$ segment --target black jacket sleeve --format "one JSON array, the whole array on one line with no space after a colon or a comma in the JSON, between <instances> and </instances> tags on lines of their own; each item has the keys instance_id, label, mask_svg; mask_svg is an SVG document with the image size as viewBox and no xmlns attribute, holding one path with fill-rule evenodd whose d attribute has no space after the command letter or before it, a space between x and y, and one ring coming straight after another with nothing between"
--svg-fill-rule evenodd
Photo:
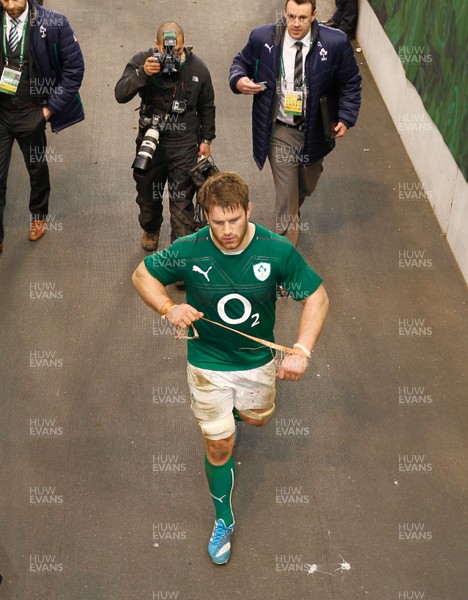
<instances>
[{"instance_id":1,"label":"black jacket sleeve","mask_svg":"<svg viewBox=\"0 0 468 600\"><path fill-rule=\"evenodd\" d=\"M139 52L127 64L121 77L116 84L114 92L117 102L122 103L126 103L133 99L137 94L148 82L150 78L144 73L143 66L148 56L153 52L150 48L148 51Z\"/></svg>"},{"instance_id":2,"label":"black jacket sleeve","mask_svg":"<svg viewBox=\"0 0 468 600\"><path fill-rule=\"evenodd\" d=\"M200 122L200 135L201 139L206 139L211 140L215 138L215 97L211 77L207 67L203 63L204 69L204 75L201 89L197 104L197 111Z\"/></svg>"}]
</instances>

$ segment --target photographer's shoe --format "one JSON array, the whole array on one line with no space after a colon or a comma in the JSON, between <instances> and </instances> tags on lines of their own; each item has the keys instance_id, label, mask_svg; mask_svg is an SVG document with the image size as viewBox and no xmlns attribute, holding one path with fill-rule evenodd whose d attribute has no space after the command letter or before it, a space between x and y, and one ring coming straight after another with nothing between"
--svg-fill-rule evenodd
<instances>
[{"instance_id":1,"label":"photographer's shoe","mask_svg":"<svg viewBox=\"0 0 468 600\"><path fill-rule=\"evenodd\" d=\"M148 252L153 252L157 250L159 241L159 232L152 233L145 231L143 231L141 242L143 249Z\"/></svg>"},{"instance_id":2,"label":"photographer's shoe","mask_svg":"<svg viewBox=\"0 0 468 600\"><path fill-rule=\"evenodd\" d=\"M208 544L208 551L212 560L216 564L225 564L229 559L231 552L231 542L230 542L234 529L234 524L228 527L227 528L223 519L217 519L215 522L210 540Z\"/></svg>"}]
</instances>

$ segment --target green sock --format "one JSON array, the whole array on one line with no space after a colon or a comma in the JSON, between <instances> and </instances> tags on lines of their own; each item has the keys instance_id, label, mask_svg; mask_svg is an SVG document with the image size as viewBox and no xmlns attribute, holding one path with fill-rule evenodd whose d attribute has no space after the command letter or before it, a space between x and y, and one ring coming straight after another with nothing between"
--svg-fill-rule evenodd
<instances>
[{"instance_id":1,"label":"green sock","mask_svg":"<svg viewBox=\"0 0 468 600\"><path fill-rule=\"evenodd\" d=\"M235 464L232 455L224 465L218 466L212 465L205 455L205 470L209 487L216 513L216 519L222 518L227 527L234 523L234 517L232 509L231 496L234 484L235 476Z\"/></svg>"},{"instance_id":2,"label":"green sock","mask_svg":"<svg viewBox=\"0 0 468 600\"><path fill-rule=\"evenodd\" d=\"M234 416L235 421L242 421L241 417L240 417L238 409L234 407L232 411Z\"/></svg>"}]
</instances>

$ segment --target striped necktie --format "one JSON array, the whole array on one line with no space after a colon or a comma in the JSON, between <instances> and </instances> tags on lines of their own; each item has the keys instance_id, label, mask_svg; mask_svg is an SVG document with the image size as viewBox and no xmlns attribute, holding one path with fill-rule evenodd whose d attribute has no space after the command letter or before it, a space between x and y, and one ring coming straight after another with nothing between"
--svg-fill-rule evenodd
<instances>
[{"instance_id":1,"label":"striped necktie","mask_svg":"<svg viewBox=\"0 0 468 600\"><path fill-rule=\"evenodd\" d=\"M299 42L295 42L296 50L295 62L294 71L294 89L298 90L302 89L303 85L303 53L302 51L303 43L298 41ZM304 119L302 115L295 115L293 118L295 126L299 126L303 124Z\"/></svg>"},{"instance_id":2,"label":"striped necktie","mask_svg":"<svg viewBox=\"0 0 468 600\"><path fill-rule=\"evenodd\" d=\"M303 45L302 42L296 42L295 45L297 49L296 51L294 71L294 89L297 90L302 88L303 82L303 56L302 49Z\"/></svg>"},{"instance_id":3,"label":"striped necktie","mask_svg":"<svg viewBox=\"0 0 468 600\"><path fill-rule=\"evenodd\" d=\"M11 24L9 36L9 45L12 52L14 52L18 45L19 41L19 36L18 27L20 23L20 19L11 18Z\"/></svg>"}]
</instances>

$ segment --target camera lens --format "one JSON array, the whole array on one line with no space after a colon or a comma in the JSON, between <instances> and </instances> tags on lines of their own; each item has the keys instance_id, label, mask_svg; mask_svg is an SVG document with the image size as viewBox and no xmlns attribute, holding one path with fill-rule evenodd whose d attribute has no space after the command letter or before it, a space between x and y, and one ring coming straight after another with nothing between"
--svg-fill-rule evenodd
<instances>
[{"instance_id":1,"label":"camera lens","mask_svg":"<svg viewBox=\"0 0 468 600\"><path fill-rule=\"evenodd\" d=\"M147 171L154 155L159 141L159 132L156 128L152 127L147 131L132 165L132 169L143 172Z\"/></svg>"}]
</instances>

